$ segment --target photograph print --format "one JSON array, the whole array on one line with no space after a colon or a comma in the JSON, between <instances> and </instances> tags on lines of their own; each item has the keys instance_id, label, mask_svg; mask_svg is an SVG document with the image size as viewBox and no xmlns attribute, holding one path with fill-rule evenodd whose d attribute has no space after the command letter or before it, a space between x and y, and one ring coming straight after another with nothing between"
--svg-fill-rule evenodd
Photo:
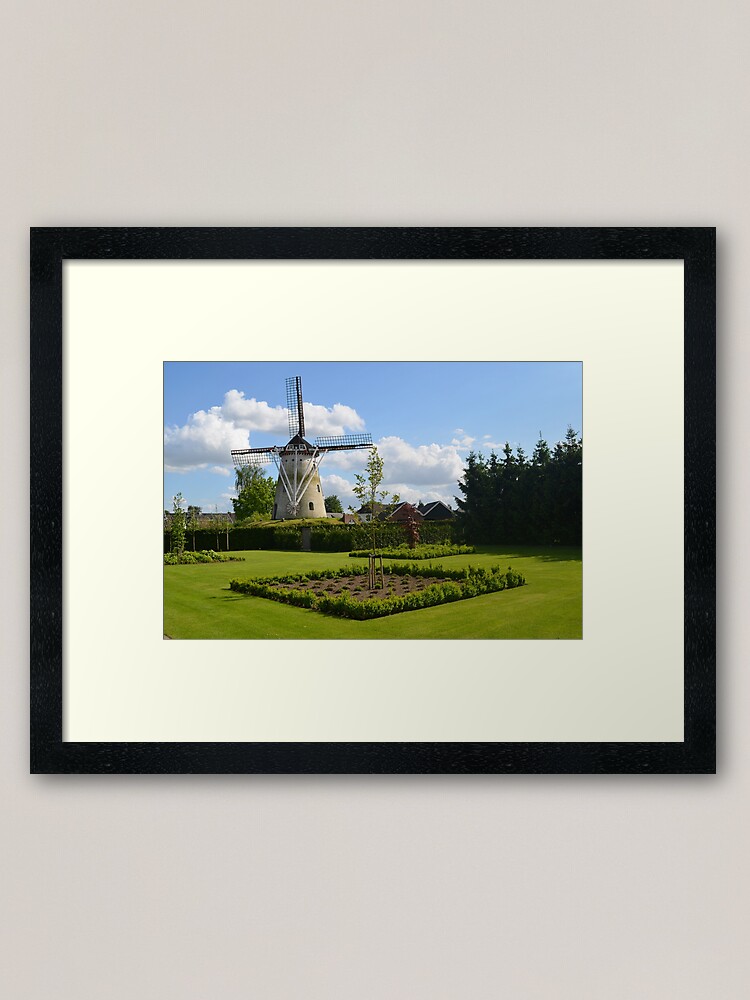
<instances>
[{"instance_id":1,"label":"photograph print","mask_svg":"<svg viewBox=\"0 0 750 1000\"><path fill-rule=\"evenodd\" d=\"M178 361L164 363L164 639L582 639L582 364L578 362L216 362Z\"/></svg>"}]
</instances>

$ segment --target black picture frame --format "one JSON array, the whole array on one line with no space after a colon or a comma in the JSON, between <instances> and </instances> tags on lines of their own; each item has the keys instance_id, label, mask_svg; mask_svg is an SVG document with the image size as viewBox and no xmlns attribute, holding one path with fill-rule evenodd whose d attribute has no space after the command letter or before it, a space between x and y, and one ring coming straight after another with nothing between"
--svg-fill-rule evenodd
<instances>
[{"instance_id":1,"label":"black picture frame","mask_svg":"<svg viewBox=\"0 0 750 1000\"><path fill-rule=\"evenodd\" d=\"M716 764L715 629L715 343L715 229L706 227L506 228L71 228L32 228L30 240L31 346L30 674L31 773L714 773ZM347 260L654 260L684 260L684 742L655 743L166 743L76 743L63 741L63 549L58 537L63 515L63 262L74 260Z\"/></svg>"}]
</instances>

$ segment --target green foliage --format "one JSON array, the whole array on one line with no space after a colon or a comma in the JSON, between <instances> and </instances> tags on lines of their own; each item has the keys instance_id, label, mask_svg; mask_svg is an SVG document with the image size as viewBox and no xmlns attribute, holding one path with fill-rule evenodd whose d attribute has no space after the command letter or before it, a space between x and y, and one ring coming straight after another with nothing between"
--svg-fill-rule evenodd
<instances>
[{"instance_id":1,"label":"green foliage","mask_svg":"<svg viewBox=\"0 0 750 1000\"><path fill-rule=\"evenodd\" d=\"M387 596L360 601L347 592L336 594L315 594L311 589L281 588L280 584L305 582L309 580L330 579L352 575L362 575L367 571L364 566L330 570L315 571L302 575L240 580L232 579L228 585L233 592L251 596L262 597L340 617L366 620L429 607L522 586L526 583L524 576L510 568L504 573L500 567L471 566L448 571L439 566L426 567L415 564L390 564L385 567L385 574L418 577L443 577L442 582L429 585L422 590L399 596Z\"/></svg>"},{"instance_id":2,"label":"green foliage","mask_svg":"<svg viewBox=\"0 0 750 1000\"><path fill-rule=\"evenodd\" d=\"M343 513L343 509L340 500L337 495L332 495L324 498L324 503L326 512L331 513Z\"/></svg>"},{"instance_id":3,"label":"green foliage","mask_svg":"<svg viewBox=\"0 0 750 1000\"><path fill-rule=\"evenodd\" d=\"M266 476L260 468L249 466L236 468L235 486L238 496L232 500L236 521L241 522L258 514L270 518L274 502L276 485L272 478Z\"/></svg>"},{"instance_id":4,"label":"green foliage","mask_svg":"<svg viewBox=\"0 0 750 1000\"><path fill-rule=\"evenodd\" d=\"M212 550L202 550L198 551L184 551L181 553L169 552L164 554L164 565L175 565L220 562L235 562L244 561L244 557L241 556L229 555Z\"/></svg>"},{"instance_id":5,"label":"green foliage","mask_svg":"<svg viewBox=\"0 0 750 1000\"><path fill-rule=\"evenodd\" d=\"M369 509L371 519L368 525L371 543L371 552L376 550L379 522L376 516L378 511L385 512L399 502L399 496L380 488L384 477L384 461L379 454L377 448L373 446L365 467L366 475L355 474L355 483L351 490L359 501L361 506Z\"/></svg>"},{"instance_id":6,"label":"green foliage","mask_svg":"<svg viewBox=\"0 0 750 1000\"><path fill-rule=\"evenodd\" d=\"M443 545L420 545L415 548L410 548L407 543L398 546L382 549L379 554L385 558L424 559L430 559L458 555L467 555L475 552L474 546L449 544ZM357 558L364 558L370 553L366 550L354 550L349 553L350 557Z\"/></svg>"},{"instance_id":7,"label":"green foliage","mask_svg":"<svg viewBox=\"0 0 750 1000\"><path fill-rule=\"evenodd\" d=\"M349 526L338 526L319 529L313 526L310 536L311 551L332 552L348 551L352 543L351 530Z\"/></svg>"},{"instance_id":8,"label":"green foliage","mask_svg":"<svg viewBox=\"0 0 750 1000\"><path fill-rule=\"evenodd\" d=\"M173 497L173 512L171 530L171 550L179 556L183 553L184 549L186 524L185 519L185 513L182 507L184 499L181 493L179 493Z\"/></svg>"},{"instance_id":9,"label":"green foliage","mask_svg":"<svg viewBox=\"0 0 750 1000\"><path fill-rule=\"evenodd\" d=\"M289 524L285 522L274 522L270 524L248 524L232 529L232 548L236 550L249 549L293 550L299 551L302 546L301 526L297 524Z\"/></svg>"},{"instance_id":10,"label":"green foliage","mask_svg":"<svg viewBox=\"0 0 750 1000\"><path fill-rule=\"evenodd\" d=\"M370 526L365 524L344 525L333 519L316 518L305 521L260 523L247 523L229 528L230 548L235 551L248 550L302 550L301 527L303 523L311 527L311 550L318 552L348 552L353 549L364 550L371 542ZM420 526L422 543L438 545L449 545L452 541L456 526L452 521L426 522ZM390 549L399 548L405 541L403 526L397 522L378 522L378 543ZM201 528L196 533L196 548L217 548L220 542L224 548L225 535L215 529ZM170 531L165 531L164 551L171 550Z\"/></svg>"},{"instance_id":11,"label":"green foliage","mask_svg":"<svg viewBox=\"0 0 750 1000\"><path fill-rule=\"evenodd\" d=\"M194 551L196 547L196 533L200 526L200 520L201 508L194 505L189 505L187 510L186 527L192 534L192 546Z\"/></svg>"},{"instance_id":12,"label":"green foliage","mask_svg":"<svg viewBox=\"0 0 750 1000\"><path fill-rule=\"evenodd\" d=\"M520 447L514 453L507 442L500 457L493 451L487 460L482 454L470 453L459 488L464 498L456 498L459 509L458 527L468 540L489 544L580 544L582 532L582 441L569 426L564 440L558 443L552 452L541 434L530 461Z\"/></svg>"},{"instance_id":13,"label":"green foliage","mask_svg":"<svg viewBox=\"0 0 750 1000\"><path fill-rule=\"evenodd\" d=\"M408 546L413 549L416 547L420 539L420 524L417 510L410 504L404 504L399 513L404 515L402 522L405 530Z\"/></svg>"},{"instance_id":14,"label":"green foliage","mask_svg":"<svg viewBox=\"0 0 750 1000\"><path fill-rule=\"evenodd\" d=\"M231 527L231 522L227 514L223 513L213 519L212 526L215 539L216 548L218 549L220 545L220 539L222 536L225 540L226 549L229 550L229 535Z\"/></svg>"}]
</instances>

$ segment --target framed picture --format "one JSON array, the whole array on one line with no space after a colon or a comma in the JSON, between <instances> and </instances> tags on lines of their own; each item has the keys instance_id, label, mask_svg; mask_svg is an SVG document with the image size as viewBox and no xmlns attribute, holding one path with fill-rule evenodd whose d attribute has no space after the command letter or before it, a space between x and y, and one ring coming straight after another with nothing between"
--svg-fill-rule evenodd
<instances>
[{"instance_id":1,"label":"framed picture","mask_svg":"<svg viewBox=\"0 0 750 1000\"><path fill-rule=\"evenodd\" d=\"M34 773L713 773L715 769L715 230L704 228L349 228L38 228L31 231L31 766Z\"/></svg>"}]
</instances>

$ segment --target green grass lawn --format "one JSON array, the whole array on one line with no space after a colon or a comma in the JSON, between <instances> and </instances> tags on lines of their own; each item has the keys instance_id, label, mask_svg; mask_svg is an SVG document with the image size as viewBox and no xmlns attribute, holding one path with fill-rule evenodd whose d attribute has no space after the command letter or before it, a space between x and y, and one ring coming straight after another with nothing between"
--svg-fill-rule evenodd
<instances>
[{"instance_id":1,"label":"green grass lawn","mask_svg":"<svg viewBox=\"0 0 750 1000\"><path fill-rule=\"evenodd\" d=\"M258 638L337 639L501 639L582 638L582 568L580 548L478 547L476 554L451 557L444 562L452 568L468 565L509 565L526 576L527 586L439 606L363 622L337 618L261 598L241 596L228 591L228 582L234 577L268 576L353 565L348 553L314 553L271 551L244 551L245 562L171 566L164 566L164 634L176 639ZM441 564L440 558L419 565Z\"/></svg>"}]
</instances>

